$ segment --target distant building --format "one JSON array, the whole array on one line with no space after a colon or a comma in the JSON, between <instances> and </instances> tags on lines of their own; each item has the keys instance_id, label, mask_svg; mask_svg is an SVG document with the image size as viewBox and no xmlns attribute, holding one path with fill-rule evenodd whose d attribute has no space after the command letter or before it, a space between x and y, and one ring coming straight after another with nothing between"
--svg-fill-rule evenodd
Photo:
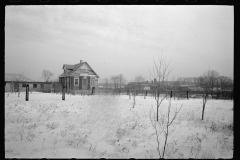
<instances>
[{"instance_id":1,"label":"distant building","mask_svg":"<svg viewBox=\"0 0 240 160\"><path fill-rule=\"evenodd\" d=\"M146 81L147 82L129 82L128 85L129 90L130 89L143 90L147 89L150 90L154 90L154 87L155 89L157 85L155 81L155 84L154 82L150 82Z\"/></svg>"},{"instance_id":2,"label":"distant building","mask_svg":"<svg viewBox=\"0 0 240 160\"><path fill-rule=\"evenodd\" d=\"M158 85L156 79L152 80L154 81L148 82L149 81L143 82L130 82L128 83L128 87L129 89L144 90L146 89L151 90L156 90ZM196 86L192 84L190 85L182 85L174 86L175 81L165 81L163 84L164 86L165 87L160 89L167 91L172 90L179 90L184 91L192 89L196 89Z\"/></svg>"},{"instance_id":3,"label":"distant building","mask_svg":"<svg viewBox=\"0 0 240 160\"><path fill-rule=\"evenodd\" d=\"M98 79L99 77L95 72L90 66L87 62L83 62L82 60L79 61L81 62L73 65L64 64L62 70L63 68L63 72L59 77L59 82L61 82L64 87L65 85L66 91L66 92L70 92L74 94L82 93L91 94L89 93L94 93L97 86Z\"/></svg>"},{"instance_id":4,"label":"distant building","mask_svg":"<svg viewBox=\"0 0 240 160\"><path fill-rule=\"evenodd\" d=\"M20 91L24 91L27 84L28 83L19 83L18 85L18 81L25 82L32 82L27 85L29 85L29 90L31 91L46 92L50 92L52 84L43 84L45 83L40 84L37 82L25 76L24 75L16 74L5 73L5 81L12 81L12 83L6 83L5 88L5 90L6 92L17 91L18 86L19 84L19 87ZM36 82L37 83L31 83L34 82Z\"/></svg>"}]
</instances>

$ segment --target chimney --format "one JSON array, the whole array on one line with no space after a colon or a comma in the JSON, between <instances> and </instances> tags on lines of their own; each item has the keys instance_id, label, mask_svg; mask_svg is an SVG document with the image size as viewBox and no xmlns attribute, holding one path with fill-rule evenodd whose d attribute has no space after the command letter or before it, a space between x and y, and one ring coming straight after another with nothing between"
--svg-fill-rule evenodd
<instances>
[{"instance_id":1,"label":"chimney","mask_svg":"<svg viewBox=\"0 0 240 160\"><path fill-rule=\"evenodd\" d=\"M84 61L80 60L80 64L81 63Z\"/></svg>"}]
</instances>

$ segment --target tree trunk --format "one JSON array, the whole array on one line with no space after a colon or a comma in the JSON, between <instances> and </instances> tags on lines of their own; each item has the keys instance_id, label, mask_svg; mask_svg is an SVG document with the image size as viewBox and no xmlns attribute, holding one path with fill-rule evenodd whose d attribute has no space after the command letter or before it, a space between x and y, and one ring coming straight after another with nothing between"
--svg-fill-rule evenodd
<instances>
[{"instance_id":1,"label":"tree trunk","mask_svg":"<svg viewBox=\"0 0 240 160\"><path fill-rule=\"evenodd\" d=\"M156 100L157 91L156 89L155 94L155 98Z\"/></svg>"},{"instance_id":2,"label":"tree trunk","mask_svg":"<svg viewBox=\"0 0 240 160\"><path fill-rule=\"evenodd\" d=\"M202 119L203 121L204 117L205 106L208 94L204 95L203 96L203 106L202 115Z\"/></svg>"},{"instance_id":3,"label":"tree trunk","mask_svg":"<svg viewBox=\"0 0 240 160\"><path fill-rule=\"evenodd\" d=\"M204 114L205 108L205 104L203 104L202 117L202 121L204 118Z\"/></svg>"},{"instance_id":4,"label":"tree trunk","mask_svg":"<svg viewBox=\"0 0 240 160\"><path fill-rule=\"evenodd\" d=\"M158 115L159 103L159 91L158 89L157 98L157 122L158 120Z\"/></svg>"},{"instance_id":5,"label":"tree trunk","mask_svg":"<svg viewBox=\"0 0 240 160\"><path fill-rule=\"evenodd\" d=\"M20 97L20 84L18 84L18 90L17 88L18 92L18 97Z\"/></svg>"}]
</instances>

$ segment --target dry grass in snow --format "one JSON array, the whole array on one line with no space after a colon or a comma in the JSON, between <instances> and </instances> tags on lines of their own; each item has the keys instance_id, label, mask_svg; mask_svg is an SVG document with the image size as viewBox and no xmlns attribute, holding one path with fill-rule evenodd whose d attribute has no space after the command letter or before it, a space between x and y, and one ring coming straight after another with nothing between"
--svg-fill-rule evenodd
<instances>
[{"instance_id":1,"label":"dry grass in snow","mask_svg":"<svg viewBox=\"0 0 240 160\"><path fill-rule=\"evenodd\" d=\"M60 94L44 93L33 92L29 97L29 101L25 101L25 96L23 92L19 98L16 94L5 95L5 158L105 158L158 158L156 136L149 117L149 112L152 106L156 114L156 101L150 97L145 98L137 96L135 107L132 109L133 100L126 96L114 96L96 95L92 96L68 95L65 96L65 101L62 101ZM209 100L206 106L204 121L201 120L202 103L202 99L176 100L172 100L172 110L179 107L183 104L182 108L175 120L170 128L165 158L233 158L233 101L227 100ZM163 115L167 112L168 101L165 99L160 107L160 111ZM164 136L159 134L160 146L163 146L164 140Z\"/></svg>"}]
</instances>

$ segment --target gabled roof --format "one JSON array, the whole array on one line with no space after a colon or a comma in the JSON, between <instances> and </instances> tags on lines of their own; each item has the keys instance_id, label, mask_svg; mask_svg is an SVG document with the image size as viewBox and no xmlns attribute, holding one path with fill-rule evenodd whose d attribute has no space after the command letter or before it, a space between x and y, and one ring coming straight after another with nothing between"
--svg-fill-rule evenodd
<instances>
[{"instance_id":1,"label":"gabled roof","mask_svg":"<svg viewBox=\"0 0 240 160\"><path fill-rule=\"evenodd\" d=\"M70 65L66 64L63 65L63 69L65 66L65 68L70 70L70 72L66 73L68 74L63 73L58 77L64 77L72 75L72 73L74 73L78 68L84 64L88 65L88 66L93 73L96 74L97 78L100 78L96 73L90 66L87 62L81 62L83 63L78 63L74 65Z\"/></svg>"},{"instance_id":2,"label":"gabled roof","mask_svg":"<svg viewBox=\"0 0 240 160\"><path fill-rule=\"evenodd\" d=\"M74 69L75 67L75 65L72 65L64 64L62 70L65 66L66 69Z\"/></svg>"}]
</instances>

